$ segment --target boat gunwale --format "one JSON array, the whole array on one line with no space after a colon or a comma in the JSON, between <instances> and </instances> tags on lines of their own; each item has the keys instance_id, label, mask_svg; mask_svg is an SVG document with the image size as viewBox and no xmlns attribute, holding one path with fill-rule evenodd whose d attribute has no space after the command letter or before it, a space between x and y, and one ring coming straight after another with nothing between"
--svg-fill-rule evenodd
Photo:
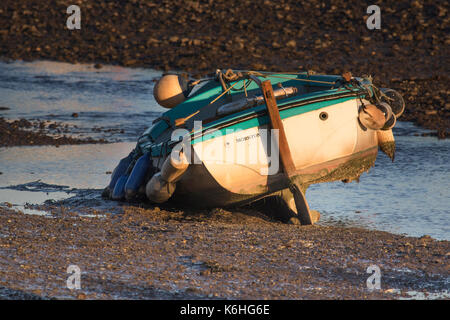
<instances>
[{"instance_id":1,"label":"boat gunwale","mask_svg":"<svg viewBox=\"0 0 450 320\"><path fill-rule=\"evenodd\" d=\"M263 108L260 110L255 112L243 114L241 117L229 119L228 121L221 121L219 120L217 124L213 124L207 127L202 127L202 132L190 132L190 143L193 145L205 141L204 138L207 132L212 130L214 131L219 130L258 118L261 120L258 126L265 124L263 118L267 116L267 108ZM299 108L309 104L318 103L322 102L354 97L356 99L365 97L365 92L358 88L352 91L346 90L335 94L324 96L315 96L299 101L293 101L290 103L280 105L279 108L280 112L295 108ZM175 145L182 141L178 141L167 141L161 142L150 147L151 156L166 156ZM325 105L309 110L303 113L311 112L323 108L331 106L329 105ZM164 145L167 153L163 154L160 152ZM285 116L282 114L282 119L289 118L297 115ZM200 139L202 141L195 141Z\"/></svg>"},{"instance_id":2,"label":"boat gunwale","mask_svg":"<svg viewBox=\"0 0 450 320\"><path fill-rule=\"evenodd\" d=\"M357 94L361 91L353 91L351 92L347 91L336 94L316 97L318 96L311 97L307 99L299 101L294 101L290 103L286 104L281 104L278 108L280 112L290 109L304 106L310 104L341 99L344 98L353 97L357 98L359 97L363 98L363 96ZM202 128L202 132L191 132L191 140L197 139L199 135L204 136L205 131L212 130L218 130L222 129L231 125L235 125L255 118L261 118L267 115L267 108L262 108L261 110L255 111L251 113L247 113L242 115L241 117L230 119L227 121L219 121L224 119L223 118L218 120L217 126L213 124L213 125L208 127ZM329 106L321 106L312 110L306 111L308 112L317 110ZM292 116L285 116L281 115L282 120L283 119L291 117ZM265 104L262 105L257 107L265 106Z\"/></svg>"}]
</instances>

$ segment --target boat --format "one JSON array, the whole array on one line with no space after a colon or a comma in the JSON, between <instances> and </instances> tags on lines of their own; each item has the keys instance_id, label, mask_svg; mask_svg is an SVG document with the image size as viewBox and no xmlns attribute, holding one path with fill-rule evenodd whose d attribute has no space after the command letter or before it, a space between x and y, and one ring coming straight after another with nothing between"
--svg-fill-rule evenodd
<instances>
[{"instance_id":1,"label":"boat","mask_svg":"<svg viewBox=\"0 0 450 320\"><path fill-rule=\"evenodd\" d=\"M145 199L153 203L169 202L197 208L225 207L245 205L264 198L277 200L275 210L281 211L285 221L303 225L313 224L321 215L310 209L305 198L306 189L312 184L341 180L345 182L356 180L374 165L379 148L394 161L395 141L392 131L398 117L403 113L405 106L402 96L393 89L375 87L370 76L355 77L349 71L339 75L324 75L311 72L269 72L246 70L219 70L203 79L191 79L184 74L170 73L163 75L153 89L156 101L167 109L139 138L135 147L126 158L122 159L112 174L110 182L102 194L106 197L115 200L140 201Z\"/></svg>"}]
</instances>

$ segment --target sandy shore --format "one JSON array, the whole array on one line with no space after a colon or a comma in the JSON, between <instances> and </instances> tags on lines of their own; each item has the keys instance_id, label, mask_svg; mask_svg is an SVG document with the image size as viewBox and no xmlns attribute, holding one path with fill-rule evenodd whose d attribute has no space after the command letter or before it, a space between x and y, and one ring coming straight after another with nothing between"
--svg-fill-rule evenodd
<instances>
[{"instance_id":1,"label":"sandy shore","mask_svg":"<svg viewBox=\"0 0 450 320\"><path fill-rule=\"evenodd\" d=\"M408 105L402 120L412 121L424 127L435 130L433 134L441 138L448 136L450 125L450 106L448 102L449 6L447 1L398 1L390 0L380 5L382 22L380 30L369 30L366 25L368 4L339 0L327 3L316 1L300 3L294 0L266 1L235 0L204 3L195 1L167 0L154 3L150 1L114 2L76 0L71 2L80 6L82 16L81 29L71 31L66 28L67 2L62 0L40 1L24 1L4 0L0 5L0 57L7 59L21 59L28 60L45 59L62 61L95 63L98 68L104 63L128 66L143 66L163 70L182 70L197 74L213 72L218 68L235 68L284 71L309 70L324 73L340 74L343 70L351 70L355 75L372 74L377 84L400 90Z\"/></svg>"},{"instance_id":2,"label":"sandy shore","mask_svg":"<svg viewBox=\"0 0 450 320\"><path fill-rule=\"evenodd\" d=\"M194 211L155 207L141 208L135 206L116 204L109 209L84 209L90 216L80 216L80 208L74 210L58 205L46 208L51 212L51 217L22 214L0 206L0 291L1 298L155 299L392 299L418 297L448 298L448 287L450 242L437 241L428 237L416 238L356 228L313 226L304 227L282 224L249 208L232 212L224 210ZM66 286L68 265L78 265L81 271L81 290L69 290ZM370 275L366 271L370 265L378 265L381 271L381 290L369 291L365 283Z\"/></svg>"}]
</instances>

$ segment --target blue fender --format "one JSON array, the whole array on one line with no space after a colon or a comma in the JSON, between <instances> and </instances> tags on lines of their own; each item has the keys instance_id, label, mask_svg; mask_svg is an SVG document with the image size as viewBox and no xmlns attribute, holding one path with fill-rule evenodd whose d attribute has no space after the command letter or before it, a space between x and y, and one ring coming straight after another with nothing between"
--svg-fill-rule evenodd
<instances>
[{"instance_id":1,"label":"blue fender","mask_svg":"<svg viewBox=\"0 0 450 320\"><path fill-rule=\"evenodd\" d=\"M124 188L126 183L128 179L128 175L121 175L117 180L117 181L112 192L112 196L111 196L113 200L120 200L124 198L125 194L125 190Z\"/></svg>"},{"instance_id":2,"label":"blue fender","mask_svg":"<svg viewBox=\"0 0 450 320\"><path fill-rule=\"evenodd\" d=\"M111 179L109 185L109 189L112 190L114 189L119 177L125 174L133 158L132 155L132 151L128 156L122 159L114 170L111 176Z\"/></svg>"},{"instance_id":3,"label":"blue fender","mask_svg":"<svg viewBox=\"0 0 450 320\"><path fill-rule=\"evenodd\" d=\"M125 188L125 193L127 197L133 197L137 194L140 187L144 182L147 173L150 166L150 153L146 153L139 158L135 164L133 169L126 183Z\"/></svg>"}]
</instances>

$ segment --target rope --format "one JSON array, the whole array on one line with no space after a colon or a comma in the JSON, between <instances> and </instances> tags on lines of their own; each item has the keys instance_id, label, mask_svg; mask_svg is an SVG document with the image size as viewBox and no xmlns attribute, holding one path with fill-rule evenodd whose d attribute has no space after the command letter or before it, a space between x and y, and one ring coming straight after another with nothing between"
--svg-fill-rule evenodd
<instances>
[{"instance_id":1,"label":"rope","mask_svg":"<svg viewBox=\"0 0 450 320\"><path fill-rule=\"evenodd\" d=\"M194 86L202 82L207 81L213 80L216 78L212 77L207 77L209 78L204 78L196 80L197 81L193 81L192 80L191 85Z\"/></svg>"},{"instance_id":2,"label":"rope","mask_svg":"<svg viewBox=\"0 0 450 320\"><path fill-rule=\"evenodd\" d=\"M300 79L296 78L292 78L280 76L274 76L276 75L283 74L300 75L304 75L304 73L292 72L279 72L281 73L275 72L261 71L257 71L245 70L247 71L235 70L237 71L242 73L242 72L258 76L266 77L266 75L269 75L275 78L279 78L292 80L301 81L312 82L328 84L332 85L336 83L335 82L331 82L315 80Z\"/></svg>"},{"instance_id":3,"label":"rope","mask_svg":"<svg viewBox=\"0 0 450 320\"><path fill-rule=\"evenodd\" d=\"M224 91L207 105L199 109L195 112L191 114L186 117L175 120L175 125L177 126L182 124L186 121L200 112L204 108L212 104L218 100L223 96L229 92L239 81L238 80L239 78L244 76L240 71L236 74L231 69L227 69L225 77L227 79L233 79L237 80L235 83L226 89L224 87ZM294 78L280 76L276 76L270 73L271 77L291 80L307 82L319 83L333 85L337 83L331 82L315 80L311 80ZM245 71L248 75L252 75L256 76L267 77L260 72L254 71ZM238 90L244 89L247 97L246 90L251 81L246 85L246 80L244 79L243 87ZM220 80L223 73L219 69L216 72Z\"/></svg>"},{"instance_id":4,"label":"rope","mask_svg":"<svg viewBox=\"0 0 450 320\"><path fill-rule=\"evenodd\" d=\"M299 75L303 75L306 73L304 72L280 72L262 71L244 70L235 70L236 72L247 73L252 73L266 74L270 75L275 74L286 74Z\"/></svg>"},{"instance_id":5,"label":"rope","mask_svg":"<svg viewBox=\"0 0 450 320\"><path fill-rule=\"evenodd\" d=\"M247 88L250 84L252 80L250 78L248 83L247 84L247 79L244 79L244 83L241 88L235 88L231 89L234 91L238 91L245 90L245 92Z\"/></svg>"},{"instance_id":6,"label":"rope","mask_svg":"<svg viewBox=\"0 0 450 320\"><path fill-rule=\"evenodd\" d=\"M239 81L236 82L223 92L217 97L208 104L208 105L212 104L222 97L222 96L230 91Z\"/></svg>"},{"instance_id":7,"label":"rope","mask_svg":"<svg viewBox=\"0 0 450 320\"><path fill-rule=\"evenodd\" d=\"M311 80L294 78L279 76L279 74L304 75L303 74L305 73L287 72L280 73L270 72L259 71L243 70L234 70L239 73L233 75L230 73L230 69L228 69L225 78L226 80L231 79L237 79L238 76L242 76L246 73L250 75L260 76L263 77L267 77L267 75L269 75L275 78L285 79L290 80L307 82L327 84L332 85L336 84L335 82L331 82L316 80ZM200 79L191 83L191 84L195 85L201 82L216 79L212 77L208 78ZM241 89L238 90L242 90L242 87Z\"/></svg>"},{"instance_id":8,"label":"rope","mask_svg":"<svg viewBox=\"0 0 450 320\"><path fill-rule=\"evenodd\" d=\"M311 80L294 78L272 75L273 74L269 75L274 78L286 79L291 80L308 82L319 83L333 85L335 84L335 82L331 82L315 80ZM248 74L252 74L256 76L260 76L265 77L264 75L260 74L257 72L250 71L252 72Z\"/></svg>"},{"instance_id":9,"label":"rope","mask_svg":"<svg viewBox=\"0 0 450 320\"><path fill-rule=\"evenodd\" d=\"M225 94L231 90L239 81L237 81L223 92L217 97L208 104L202 107L193 113L183 118L176 119L174 122L175 126L177 127L183 124L188 120L200 112L201 110L217 101L219 99Z\"/></svg>"}]
</instances>

